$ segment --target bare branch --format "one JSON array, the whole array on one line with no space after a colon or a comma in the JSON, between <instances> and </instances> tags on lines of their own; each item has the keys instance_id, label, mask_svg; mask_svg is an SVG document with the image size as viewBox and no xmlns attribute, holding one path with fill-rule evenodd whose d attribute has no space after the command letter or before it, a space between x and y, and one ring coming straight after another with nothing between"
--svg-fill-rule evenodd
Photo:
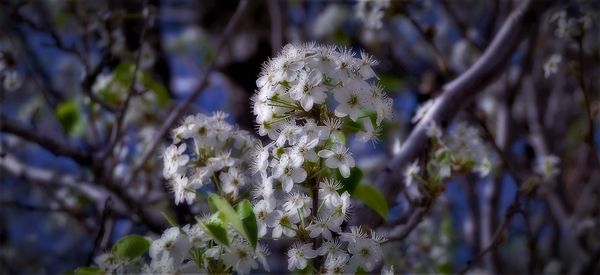
<instances>
[{"instance_id":1,"label":"bare branch","mask_svg":"<svg viewBox=\"0 0 600 275\"><path fill-rule=\"evenodd\" d=\"M37 144L54 154L53 155L70 157L77 162L83 165L88 165L92 163L93 159L91 154L84 150L81 150L59 142L50 137L22 126L22 123L8 117L0 113L0 131L18 136L26 140Z\"/></svg>"},{"instance_id":2,"label":"bare branch","mask_svg":"<svg viewBox=\"0 0 600 275\"><path fill-rule=\"evenodd\" d=\"M402 187L402 172L408 163L414 160L426 146L428 139L426 133L427 128L433 121L439 125L450 120L486 86L499 75L498 73L504 70L513 52L534 24L539 15L549 5L544 5L539 2L532 4L532 0L522 2L518 8L511 13L489 47L478 61L468 70L445 86L442 93L426 116L419 123L411 133L403 145L401 152L392 159L376 181L377 185L387 196L388 201L393 201L394 197Z\"/></svg>"}]
</instances>

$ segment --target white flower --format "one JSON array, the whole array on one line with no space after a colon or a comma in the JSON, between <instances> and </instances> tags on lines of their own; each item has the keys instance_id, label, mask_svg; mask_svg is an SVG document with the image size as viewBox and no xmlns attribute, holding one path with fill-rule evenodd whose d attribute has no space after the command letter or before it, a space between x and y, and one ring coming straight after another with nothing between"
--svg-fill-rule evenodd
<instances>
[{"instance_id":1,"label":"white flower","mask_svg":"<svg viewBox=\"0 0 600 275\"><path fill-rule=\"evenodd\" d=\"M185 225L182 229L185 233L190 239L191 243L196 247L205 247L208 243L211 237L207 235L205 231L197 224L191 225L187 224L189 225Z\"/></svg>"},{"instance_id":2,"label":"white flower","mask_svg":"<svg viewBox=\"0 0 600 275\"><path fill-rule=\"evenodd\" d=\"M546 180L551 180L560 173L560 169L558 166L560 162L560 158L554 155L543 155L536 158L535 168L535 172L542 176Z\"/></svg>"},{"instance_id":3,"label":"white flower","mask_svg":"<svg viewBox=\"0 0 600 275\"><path fill-rule=\"evenodd\" d=\"M344 269L348 261L348 257L344 257L327 257L324 266L327 272L326 274L346 274L348 273L344 271Z\"/></svg>"},{"instance_id":4,"label":"white flower","mask_svg":"<svg viewBox=\"0 0 600 275\"><path fill-rule=\"evenodd\" d=\"M260 175L260 179L254 187L253 193L255 198L261 198L266 201L266 202L270 208L275 208L274 187L273 189L272 177L268 177L266 172L262 171Z\"/></svg>"},{"instance_id":5,"label":"white flower","mask_svg":"<svg viewBox=\"0 0 600 275\"><path fill-rule=\"evenodd\" d=\"M343 261L344 263L349 259L349 255L342 250L341 247L342 245L338 238L335 239L326 241L322 245L317 251L319 255L327 255L326 259L329 261L333 258L337 261Z\"/></svg>"},{"instance_id":6,"label":"white flower","mask_svg":"<svg viewBox=\"0 0 600 275\"><path fill-rule=\"evenodd\" d=\"M327 97L326 93L327 89L323 86L319 85L322 80L322 73L316 70L312 70L309 74L301 74L298 82L290 91L290 97L295 100L298 100L305 111L310 111L315 103L318 104L324 103Z\"/></svg>"},{"instance_id":7,"label":"white flower","mask_svg":"<svg viewBox=\"0 0 600 275\"><path fill-rule=\"evenodd\" d=\"M230 167L234 165L236 161L236 160L230 157L230 152L223 152L218 155L217 156L208 158L207 162L207 166L210 170L211 171L216 172L221 170L226 167Z\"/></svg>"},{"instance_id":8,"label":"white flower","mask_svg":"<svg viewBox=\"0 0 600 275\"><path fill-rule=\"evenodd\" d=\"M240 187L244 185L244 178L242 173L235 167L231 167L226 173L221 173L219 177L221 182L221 186L222 190L226 193L231 193L236 198Z\"/></svg>"},{"instance_id":9,"label":"white flower","mask_svg":"<svg viewBox=\"0 0 600 275\"><path fill-rule=\"evenodd\" d=\"M354 121L356 121L360 114L361 109L368 105L367 103L366 94L368 91L369 87L367 83L361 80L353 80L353 82L346 87L335 90L334 96L339 105L335 108L334 112L337 117L343 117L348 116Z\"/></svg>"},{"instance_id":10,"label":"white flower","mask_svg":"<svg viewBox=\"0 0 600 275\"><path fill-rule=\"evenodd\" d=\"M416 178L420 172L420 167L418 164L418 160L416 160L407 167L404 173L404 182L406 187L407 187L413 184Z\"/></svg>"},{"instance_id":11,"label":"white flower","mask_svg":"<svg viewBox=\"0 0 600 275\"><path fill-rule=\"evenodd\" d=\"M257 243L257 245L255 253L256 257L258 260L262 265L264 270L268 272L270 271L270 268L268 264L267 257L268 256L270 255L270 252L268 248L264 246L259 243Z\"/></svg>"},{"instance_id":12,"label":"white flower","mask_svg":"<svg viewBox=\"0 0 600 275\"><path fill-rule=\"evenodd\" d=\"M273 228L272 233L272 238L279 238L283 235L290 237L294 237L296 234L296 224L299 222L298 215L292 215L279 210L273 211L268 219L268 225Z\"/></svg>"},{"instance_id":13,"label":"white flower","mask_svg":"<svg viewBox=\"0 0 600 275\"><path fill-rule=\"evenodd\" d=\"M282 156L278 164L274 169L273 176L277 178L281 181L282 185L282 189L286 192L290 192L293 187L293 183L301 183L306 179L307 175L306 171L300 166L295 159L300 156L288 156L287 154Z\"/></svg>"},{"instance_id":14,"label":"white flower","mask_svg":"<svg viewBox=\"0 0 600 275\"><path fill-rule=\"evenodd\" d=\"M156 59L156 55L153 48L148 43L144 43L141 48L140 58L139 67L143 69L147 69L151 68L154 64Z\"/></svg>"},{"instance_id":15,"label":"white flower","mask_svg":"<svg viewBox=\"0 0 600 275\"><path fill-rule=\"evenodd\" d=\"M391 2L390 0L361 0L356 3L355 9L355 16L363 22L367 28L373 30L381 28L383 24L382 21L384 14L385 10L390 6Z\"/></svg>"},{"instance_id":16,"label":"white flower","mask_svg":"<svg viewBox=\"0 0 600 275\"><path fill-rule=\"evenodd\" d=\"M314 149L317 145L319 141L318 139L314 139L310 141L309 142L308 137L307 135L303 135L293 148L294 152L295 153L299 154L301 156L305 159L311 162L315 162L319 159Z\"/></svg>"},{"instance_id":17,"label":"white flower","mask_svg":"<svg viewBox=\"0 0 600 275\"><path fill-rule=\"evenodd\" d=\"M311 212L312 206L312 198L305 194L297 193L299 192L295 192L288 195L287 201L283 205L284 209L287 213L294 214L303 214L299 217L304 218L309 216Z\"/></svg>"},{"instance_id":18,"label":"white flower","mask_svg":"<svg viewBox=\"0 0 600 275\"><path fill-rule=\"evenodd\" d=\"M309 235L311 238L315 238L321 235L326 239L329 240L333 237L332 236L331 232L328 228L329 223L329 219L326 217L319 217L314 221L305 229L309 231Z\"/></svg>"},{"instance_id":19,"label":"white flower","mask_svg":"<svg viewBox=\"0 0 600 275\"><path fill-rule=\"evenodd\" d=\"M17 71L11 70L10 71L6 71L4 75L3 86L6 91L11 92L16 90L22 85L23 81L21 77Z\"/></svg>"},{"instance_id":20,"label":"white flower","mask_svg":"<svg viewBox=\"0 0 600 275\"><path fill-rule=\"evenodd\" d=\"M322 141L328 139L330 134L330 130L329 127L325 126L321 126L317 125L313 119L307 119L307 120L303 126L303 130L302 134L307 137L307 143L311 143L313 139L314 140Z\"/></svg>"},{"instance_id":21,"label":"white flower","mask_svg":"<svg viewBox=\"0 0 600 275\"><path fill-rule=\"evenodd\" d=\"M261 200L254 205L253 210L257 220L258 228L258 237L262 237L266 235L267 231L267 221L270 214L273 210L270 206L268 201L264 200Z\"/></svg>"},{"instance_id":22,"label":"white flower","mask_svg":"<svg viewBox=\"0 0 600 275\"><path fill-rule=\"evenodd\" d=\"M166 256L170 262L178 265L181 263L191 246L190 238L186 235L181 233L181 230L177 227L171 227L163 232L161 238L154 241L152 243L149 250L149 254L152 259L160 259Z\"/></svg>"},{"instance_id":23,"label":"white flower","mask_svg":"<svg viewBox=\"0 0 600 275\"><path fill-rule=\"evenodd\" d=\"M234 270L239 274L246 274L250 273L251 269L255 269L258 268L258 264L254 258L254 253L248 243L238 241L232 243L226 251L223 256L223 261L226 266L230 267Z\"/></svg>"},{"instance_id":24,"label":"white flower","mask_svg":"<svg viewBox=\"0 0 600 275\"><path fill-rule=\"evenodd\" d=\"M348 250L352 255L348 263L346 271L355 271L360 265L365 271L370 272L374 269L378 262L382 260L382 251L381 246L377 243L370 239L358 239L356 242L348 246Z\"/></svg>"},{"instance_id":25,"label":"white flower","mask_svg":"<svg viewBox=\"0 0 600 275\"><path fill-rule=\"evenodd\" d=\"M427 126L427 128L426 133L428 137L433 138L439 139L442 135L442 131L441 129L435 121L431 121Z\"/></svg>"},{"instance_id":26,"label":"white flower","mask_svg":"<svg viewBox=\"0 0 600 275\"><path fill-rule=\"evenodd\" d=\"M326 158L325 165L330 168L339 168L341 175L345 178L349 177L350 173L350 168L355 166L355 162L353 158L344 145L340 144L335 144L330 151L326 149L319 151L318 155L322 158Z\"/></svg>"},{"instance_id":27,"label":"white flower","mask_svg":"<svg viewBox=\"0 0 600 275\"><path fill-rule=\"evenodd\" d=\"M394 266L392 265L390 265L386 268L384 267L381 274L384 275L393 275L395 274L394 270Z\"/></svg>"},{"instance_id":28,"label":"white flower","mask_svg":"<svg viewBox=\"0 0 600 275\"><path fill-rule=\"evenodd\" d=\"M319 183L319 198L327 205L335 205L334 200L339 200L340 197L338 191L342 188L342 184L338 181L335 179L329 178L325 179Z\"/></svg>"},{"instance_id":29,"label":"white flower","mask_svg":"<svg viewBox=\"0 0 600 275\"><path fill-rule=\"evenodd\" d=\"M435 103L437 101L434 99L430 99L419 106L415 114L411 120L412 123L415 123L419 121L425 117L428 113Z\"/></svg>"},{"instance_id":30,"label":"white flower","mask_svg":"<svg viewBox=\"0 0 600 275\"><path fill-rule=\"evenodd\" d=\"M359 132L357 133L357 137L359 141L364 142L370 141L377 142L378 138L378 136L380 133L378 128L374 128L370 118L366 118L363 123L364 125L364 131Z\"/></svg>"},{"instance_id":31,"label":"white flower","mask_svg":"<svg viewBox=\"0 0 600 275\"><path fill-rule=\"evenodd\" d=\"M328 226L332 231L339 232L339 228L342 222L348 219L348 214L351 204L350 195L346 190L342 195L331 201L331 205L328 207L331 207L331 211L330 216L328 220Z\"/></svg>"},{"instance_id":32,"label":"white flower","mask_svg":"<svg viewBox=\"0 0 600 275\"><path fill-rule=\"evenodd\" d=\"M179 175L175 177L173 184L173 188L175 195L175 204L179 204L185 201L188 204L192 204L196 196L195 192L190 189L195 189L193 185L188 184L188 178L183 175Z\"/></svg>"},{"instance_id":33,"label":"white flower","mask_svg":"<svg viewBox=\"0 0 600 275\"><path fill-rule=\"evenodd\" d=\"M311 248L312 244L308 243L306 244L298 243L298 242L293 244L287 254L288 256L288 270L292 271L295 270L299 270L304 269L307 265L307 259L311 259L316 257L317 253Z\"/></svg>"},{"instance_id":34,"label":"white flower","mask_svg":"<svg viewBox=\"0 0 600 275\"><path fill-rule=\"evenodd\" d=\"M263 147L261 143L259 142L255 144L255 146L254 150L252 154L253 155L253 159L251 167L252 173L256 173L260 171L264 171L268 166L269 151L269 147Z\"/></svg>"},{"instance_id":35,"label":"white flower","mask_svg":"<svg viewBox=\"0 0 600 275\"><path fill-rule=\"evenodd\" d=\"M562 56L559 54L553 54L545 63L543 68L544 72L544 76L545 78L549 78L549 77L557 72L559 68L558 66L562 59Z\"/></svg>"},{"instance_id":36,"label":"white flower","mask_svg":"<svg viewBox=\"0 0 600 275\"><path fill-rule=\"evenodd\" d=\"M164 164L163 173L166 178L171 178L176 174L179 167L184 166L189 160L189 156L184 153L186 149L186 144L184 143L178 146L176 145L171 145L165 150L164 155Z\"/></svg>"},{"instance_id":37,"label":"white flower","mask_svg":"<svg viewBox=\"0 0 600 275\"><path fill-rule=\"evenodd\" d=\"M350 228L350 232L347 232L341 233L340 239L343 241L350 243L348 244L350 245L356 242L360 239L363 239L367 238L367 234L363 232L362 228L359 226L351 226Z\"/></svg>"}]
</instances>

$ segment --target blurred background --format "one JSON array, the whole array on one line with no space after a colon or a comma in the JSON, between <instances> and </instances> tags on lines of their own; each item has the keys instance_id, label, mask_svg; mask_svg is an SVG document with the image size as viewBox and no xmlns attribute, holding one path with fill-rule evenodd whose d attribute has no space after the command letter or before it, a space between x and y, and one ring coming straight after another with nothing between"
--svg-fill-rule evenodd
<instances>
[{"instance_id":1,"label":"blurred background","mask_svg":"<svg viewBox=\"0 0 600 275\"><path fill-rule=\"evenodd\" d=\"M510 0L340 1L265 0L251 1L236 15L239 21L229 33L225 31L238 5L238 1L132 0L115 1L43 0L0 0L0 266L0 274L62 273L91 263L94 256L106 250L123 235L134 233L158 236L168 225L162 213L174 216L180 225L191 222L202 206L176 206L163 178L160 154L169 137L162 138L155 149L152 144L165 120L179 104L192 99L185 113L224 111L230 113L229 121L255 133L250 102L262 64L288 43L314 42L348 47L357 52L364 50L380 62L375 70L384 89L394 100L394 115L377 144L349 142L367 181L374 180L416 125L411 119L421 104L442 94L444 85L464 73L484 53L509 16L523 2ZM497 244L470 270L480 273L525 273L600 272L600 174L599 151L600 73L599 0L537 1L529 4L539 13L522 39L515 42L505 63L473 98L459 103L466 106L450 124L463 121L490 132L489 148L497 147L505 156L495 154L492 172L483 179L469 174L453 177L426 217L405 240L385 244L386 262L402 273L457 272L488 247L520 188L514 173L525 179L535 176L540 157L552 155L560 159L554 179L528 182L533 190L520 204L520 213L509 221ZM403 194L390 194L390 219L380 228L391 231L404 224L412 207ZM285 247L271 246L275 259L285 253ZM272 263L274 271L286 270L284 257L281 264ZM502 158L511 164L513 172L507 170Z\"/></svg>"}]
</instances>

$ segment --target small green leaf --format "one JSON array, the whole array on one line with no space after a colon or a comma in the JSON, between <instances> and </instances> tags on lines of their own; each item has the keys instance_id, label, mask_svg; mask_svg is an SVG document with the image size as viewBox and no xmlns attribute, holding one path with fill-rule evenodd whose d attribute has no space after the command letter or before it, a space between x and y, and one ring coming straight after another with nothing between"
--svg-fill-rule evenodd
<instances>
[{"instance_id":1,"label":"small green leaf","mask_svg":"<svg viewBox=\"0 0 600 275\"><path fill-rule=\"evenodd\" d=\"M249 209L250 213L247 212L247 208L243 206L239 211L242 211L242 213L237 212L229 203L229 202L220 196L212 193L209 197L209 204L214 208L221 212L225 221L233 226L233 228L243 235L249 242L255 246L257 241L257 237L254 237L250 234L258 234L253 232L249 232L248 230L255 230L257 233L257 229L252 229L250 227L246 228L242 219L246 218L248 223L251 223L251 217L245 217L241 215L250 216L251 213L255 223L256 219L252 211L252 207L250 205ZM253 226L257 227L256 225Z\"/></svg>"},{"instance_id":2,"label":"small green leaf","mask_svg":"<svg viewBox=\"0 0 600 275\"><path fill-rule=\"evenodd\" d=\"M72 136L80 136L84 133L85 129L85 121L84 121L81 109L78 104L72 101L67 101L59 104L56 109L56 114L61 124L67 133Z\"/></svg>"},{"instance_id":3,"label":"small green leaf","mask_svg":"<svg viewBox=\"0 0 600 275\"><path fill-rule=\"evenodd\" d=\"M166 213L161 211L162 216L163 216L170 226L171 225L173 227L178 227L178 226L175 220L172 216L172 215Z\"/></svg>"},{"instance_id":4,"label":"small green leaf","mask_svg":"<svg viewBox=\"0 0 600 275\"><path fill-rule=\"evenodd\" d=\"M372 209L376 212L385 220L387 220L388 214L388 208L387 201L384 195L378 190L374 187L370 185L364 184L359 184L354 191L355 192L351 195L355 198L361 201L367 206Z\"/></svg>"},{"instance_id":5,"label":"small green leaf","mask_svg":"<svg viewBox=\"0 0 600 275\"><path fill-rule=\"evenodd\" d=\"M135 235L127 235L119 240L112 248L112 254L118 259L131 260L139 257L143 255L150 248L151 242L143 236Z\"/></svg>"},{"instance_id":6,"label":"small green leaf","mask_svg":"<svg viewBox=\"0 0 600 275\"><path fill-rule=\"evenodd\" d=\"M439 263L436 268L438 274L452 274L453 272L451 263L448 261L446 261Z\"/></svg>"},{"instance_id":7,"label":"small green leaf","mask_svg":"<svg viewBox=\"0 0 600 275\"><path fill-rule=\"evenodd\" d=\"M400 78L393 74L388 74L384 73L379 75L379 83L384 89L385 90L389 92L395 92L401 90L405 84L404 85L404 81Z\"/></svg>"},{"instance_id":8,"label":"small green leaf","mask_svg":"<svg viewBox=\"0 0 600 275\"><path fill-rule=\"evenodd\" d=\"M166 89L164 85L154 80L149 74L145 72L141 72L140 76L140 80L142 84L142 85L155 94L158 101L158 104L164 107L165 106L169 103L170 98Z\"/></svg>"},{"instance_id":9,"label":"small green leaf","mask_svg":"<svg viewBox=\"0 0 600 275\"><path fill-rule=\"evenodd\" d=\"M103 271L98 267L80 267L76 269L75 268L74 273L76 275L101 275L106 273Z\"/></svg>"},{"instance_id":10,"label":"small green leaf","mask_svg":"<svg viewBox=\"0 0 600 275\"><path fill-rule=\"evenodd\" d=\"M214 239L225 246L229 246L229 241L227 235L226 225L222 222L223 216L221 212L217 212L217 213L207 221L199 223L206 233L210 235Z\"/></svg>"},{"instance_id":11,"label":"small green leaf","mask_svg":"<svg viewBox=\"0 0 600 275\"><path fill-rule=\"evenodd\" d=\"M339 190L340 194L346 191L348 191L348 193L352 195L362 179L363 175L362 171L357 167L353 167L350 171L350 176L347 178L343 178L339 172L340 171L336 170L337 178L339 179L343 186L341 190Z\"/></svg>"},{"instance_id":12,"label":"small green leaf","mask_svg":"<svg viewBox=\"0 0 600 275\"><path fill-rule=\"evenodd\" d=\"M236 205L236 210L238 215L242 222L245 237L249 240L253 248L257 248L256 247L258 240L258 227L256 217L253 211L252 204L246 199L243 200Z\"/></svg>"},{"instance_id":13,"label":"small green leaf","mask_svg":"<svg viewBox=\"0 0 600 275\"><path fill-rule=\"evenodd\" d=\"M225 221L231 223L234 228L242 233L243 233L243 227L241 219L238 216L234 208L230 205L228 201L220 196L215 194L209 194L209 204L224 215Z\"/></svg>"}]
</instances>

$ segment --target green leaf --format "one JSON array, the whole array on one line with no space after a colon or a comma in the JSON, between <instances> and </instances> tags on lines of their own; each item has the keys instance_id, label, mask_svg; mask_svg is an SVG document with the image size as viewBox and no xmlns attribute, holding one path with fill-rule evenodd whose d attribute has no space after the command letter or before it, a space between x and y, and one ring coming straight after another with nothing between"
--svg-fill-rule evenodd
<instances>
[{"instance_id":1,"label":"green leaf","mask_svg":"<svg viewBox=\"0 0 600 275\"><path fill-rule=\"evenodd\" d=\"M355 191L356 188L359 184L362 179L363 175L362 171L357 167L353 167L350 171L350 176L347 178L342 177L338 170L336 170L337 177L340 181L341 182L343 187L339 190L340 194L344 192L344 191L348 191L349 194L353 195Z\"/></svg>"},{"instance_id":2,"label":"green leaf","mask_svg":"<svg viewBox=\"0 0 600 275\"><path fill-rule=\"evenodd\" d=\"M257 248L256 247L258 240L258 227L256 217L253 211L252 204L246 199L243 200L236 205L236 211L239 217L242 222L245 237L249 240L253 248Z\"/></svg>"},{"instance_id":3,"label":"green leaf","mask_svg":"<svg viewBox=\"0 0 600 275\"><path fill-rule=\"evenodd\" d=\"M112 248L112 254L118 259L129 260L137 258L143 255L150 248L151 242L143 236L135 235L127 235L119 240Z\"/></svg>"},{"instance_id":4,"label":"green leaf","mask_svg":"<svg viewBox=\"0 0 600 275\"><path fill-rule=\"evenodd\" d=\"M118 82L126 87L130 86L133 79L133 74L135 70L135 65L131 62L122 62L116 67L115 68L113 72L114 76L114 80Z\"/></svg>"},{"instance_id":5,"label":"green leaf","mask_svg":"<svg viewBox=\"0 0 600 275\"><path fill-rule=\"evenodd\" d=\"M249 232L246 230L258 230L256 229L247 228L244 224L242 214L238 215L238 213L229 203L229 202L220 196L212 193L209 197L209 204L214 208L221 212L225 221L233 226L233 228L242 234L249 242L255 246L257 237L253 237L254 232ZM244 216L250 216L246 209L239 209L246 215ZM256 219L253 214L251 206L249 208L251 213L253 218L256 223ZM250 217L245 217L247 218L247 222L251 224ZM247 208L243 206L242 206L242 208ZM257 227L256 225L253 226Z\"/></svg>"},{"instance_id":6,"label":"green leaf","mask_svg":"<svg viewBox=\"0 0 600 275\"><path fill-rule=\"evenodd\" d=\"M166 89L165 86L160 83L156 81L146 72L141 72L140 76L140 80L144 87L145 87L149 90L155 94L158 101L158 104L164 107L165 106L169 103L170 98Z\"/></svg>"},{"instance_id":7,"label":"green leaf","mask_svg":"<svg viewBox=\"0 0 600 275\"><path fill-rule=\"evenodd\" d=\"M367 206L372 209L376 212L385 220L387 220L388 214L388 208L387 201L385 197L379 190L374 187L370 185L364 184L359 184L354 191L355 192L351 195L355 198L363 202Z\"/></svg>"},{"instance_id":8,"label":"green leaf","mask_svg":"<svg viewBox=\"0 0 600 275\"><path fill-rule=\"evenodd\" d=\"M161 211L162 216L163 216L170 226L171 225L173 227L178 227L178 226L173 216L164 212Z\"/></svg>"},{"instance_id":9,"label":"green leaf","mask_svg":"<svg viewBox=\"0 0 600 275\"><path fill-rule=\"evenodd\" d=\"M80 136L84 134L85 128L85 121L84 121L81 109L78 104L72 101L67 101L59 104L56 109L56 114L61 124L67 133L72 136Z\"/></svg>"},{"instance_id":10,"label":"green leaf","mask_svg":"<svg viewBox=\"0 0 600 275\"><path fill-rule=\"evenodd\" d=\"M98 267L80 267L76 269L75 268L74 273L76 275L101 275L106 273L103 271Z\"/></svg>"},{"instance_id":11,"label":"green leaf","mask_svg":"<svg viewBox=\"0 0 600 275\"><path fill-rule=\"evenodd\" d=\"M207 221L199 223L206 233L210 235L214 239L225 246L229 246L229 241L227 235L226 225L223 222L224 218L222 212L217 212Z\"/></svg>"},{"instance_id":12,"label":"green leaf","mask_svg":"<svg viewBox=\"0 0 600 275\"><path fill-rule=\"evenodd\" d=\"M404 81L393 74L389 74L385 73L379 75L379 83L383 88L385 90L389 92L393 92L401 90L405 84L404 85Z\"/></svg>"},{"instance_id":13,"label":"green leaf","mask_svg":"<svg viewBox=\"0 0 600 275\"><path fill-rule=\"evenodd\" d=\"M451 263L448 261L446 261L439 263L436 268L438 274L452 274L453 272Z\"/></svg>"}]
</instances>

